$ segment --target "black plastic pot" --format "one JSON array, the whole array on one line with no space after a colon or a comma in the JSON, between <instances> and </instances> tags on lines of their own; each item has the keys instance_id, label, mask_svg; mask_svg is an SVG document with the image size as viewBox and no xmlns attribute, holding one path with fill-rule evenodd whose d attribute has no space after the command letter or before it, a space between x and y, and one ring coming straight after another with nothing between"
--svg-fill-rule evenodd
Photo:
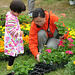
<instances>
[{"instance_id":1,"label":"black plastic pot","mask_svg":"<svg viewBox=\"0 0 75 75\"><path fill-rule=\"evenodd\" d=\"M64 64L63 63L59 63L61 64L58 64L58 68L64 68Z\"/></svg>"},{"instance_id":2,"label":"black plastic pot","mask_svg":"<svg viewBox=\"0 0 75 75\"><path fill-rule=\"evenodd\" d=\"M14 75L14 73L9 73L6 75Z\"/></svg>"},{"instance_id":3,"label":"black plastic pot","mask_svg":"<svg viewBox=\"0 0 75 75\"><path fill-rule=\"evenodd\" d=\"M34 70L29 73L27 74L30 75L44 75L40 73L40 71L39 73L37 69L36 71Z\"/></svg>"},{"instance_id":4,"label":"black plastic pot","mask_svg":"<svg viewBox=\"0 0 75 75\"><path fill-rule=\"evenodd\" d=\"M29 48L26 52L27 56L28 55L32 54Z\"/></svg>"},{"instance_id":5,"label":"black plastic pot","mask_svg":"<svg viewBox=\"0 0 75 75\"><path fill-rule=\"evenodd\" d=\"M69 62L64 62L66 63L62 63L58 64L58 68L65 68L65 65Z\"/></svg>"},{"instance_id":6,"label":"black plastic pot","mask_svg":"<svg viewBox=\"0 0 75 75\"><path fill-rule=\"evenodd\" d=\"M35 65L34 70L31 71L30 70L28 75L45 75L43 74L51 71L51 66L46 65L48 64L43 63L39 63ZM31 72L32 73L30 73L30 72Z\"/></svg>"}]
</instances>

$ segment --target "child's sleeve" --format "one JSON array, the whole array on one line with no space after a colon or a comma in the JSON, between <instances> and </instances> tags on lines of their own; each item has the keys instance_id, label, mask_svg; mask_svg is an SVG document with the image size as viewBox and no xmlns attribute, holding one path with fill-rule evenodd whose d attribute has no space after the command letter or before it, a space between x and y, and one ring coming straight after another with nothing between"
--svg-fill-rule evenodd
<instances>
[{"instance_id":1,"label":"child's sleeve","mask_svg":"<svg viewBox=\"0 0 75 75\"><path fill-rule=\"evenodd\" d=\"M17 35L18 31L17 22L16 24L16 19L14 18L10 18L7 20L6 29L7 27L7 32L14 36Z\"/></svg>"}]
</instances>

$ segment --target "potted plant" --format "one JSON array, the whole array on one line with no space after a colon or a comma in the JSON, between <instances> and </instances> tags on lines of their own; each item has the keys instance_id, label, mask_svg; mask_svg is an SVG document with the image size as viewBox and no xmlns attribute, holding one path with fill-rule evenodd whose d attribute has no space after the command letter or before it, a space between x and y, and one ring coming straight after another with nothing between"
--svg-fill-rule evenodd
<instances>
[{"instance_id":1,"label":"potted plant","mask_svg":"<svg viewBox=\"0 0 75 75\"><path fill-rule=\"evenodd\" d=\"M75 4L75 0L69 0L69 4L72 5L74 5Z\"/></svg>"},{"instance_id":2,"label":"potted plant","mask_svg":"<svg viewBox=\"0 0 75 75\"><path fill-rule=\"evenodd\" d=\"M58 49L48 48L43 48L43 51L40 56L40 62L43 63L44 63L51 67L51 70L56 70L57 68L64 67L64 63L66 63L69 59L69 58L66 54L64 50L62 51L56 50Z\"/></svg>"},{"instance_id":3,"label":"potted plant","mask_svg":"<svg viewBox=\"0 0 75 75\"><path fill-rule=\"evenodd\" d=\"M24 60L26 61L19 61L15 63L13 69L12 70L14 71L15 75L28 75L28 71L31 70L33 70L34 66L35 65L34 60L30 59L28 61ZM33 62L33 64L29 63L32 62Z\"/></svg>"}]
</instances>

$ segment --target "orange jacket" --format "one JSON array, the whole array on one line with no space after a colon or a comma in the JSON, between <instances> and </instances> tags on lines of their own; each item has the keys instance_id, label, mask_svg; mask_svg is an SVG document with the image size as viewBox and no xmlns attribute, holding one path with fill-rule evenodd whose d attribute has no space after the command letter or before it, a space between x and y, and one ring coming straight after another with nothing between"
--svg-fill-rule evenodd
<instances>
[{"instance_id":1,"label":"orange jacket","mask_svg":"<svg viewBox=\"0 0 75 75\"><path fill-rule=\"evenodd\" d=\"M49 13L46 11L45 10L46 21L44 25L43 26L43 27L38 28L36 24L35 25L34 21L32 21L31 26L29 33L29 46L30 50L36 59L36 55L39 54L37 46L38 46L38 38L37 34L38 36L38 31L40 31L42 29L46 31L47 35L49 34L47 33L48 25L49 14L50 12L50 25L49 23L50 30L52 33L52 35L49 35L49 37L53 37L53 34L55 30L57 28L55 24L53 23L58 21L58 17L50 11Z\"/></svg>"}]
</instances>

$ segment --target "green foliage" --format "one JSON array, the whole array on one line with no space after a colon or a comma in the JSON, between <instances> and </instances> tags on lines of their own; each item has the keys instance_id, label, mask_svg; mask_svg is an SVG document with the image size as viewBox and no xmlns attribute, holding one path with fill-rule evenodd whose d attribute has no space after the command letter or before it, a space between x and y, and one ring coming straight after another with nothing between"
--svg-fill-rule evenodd
<instances>
[{"instance_id":1,"label":"green foliage","mask_svg":"<svg viewBox=\"0 0 75 75\"><path fill-rule=\"evenodd\" d=\"M25 55L26 53L29 49L29 44L25 44L24 47L24 49ZM24 42L24 41L23 40L23 42Z\"/></svg>"},{"instance_id":2,"label":"green foliage","mask_svg":"<svg viewBox=\"0 0 75 75\"><path fill-rule=\"evenodd\" d=\"M0 60L3 59L5 59L9 57L3 53L5 52L1 53L0 54Z\"/></svg>"},{"instance_id":3,"label":"green foliage","mask_svg":"<svg viewBox=\"0 0 75 75\"><path fill-rule=\"evenodd\" d=\"M75 75L75 63L74 65L73 61L72 61L68 62L68 64L64 67L66 67L65 74L68 75Z\"/></svg>"},{"instance_id":4,"label":"green foliage","mask_svg":"<svg viewBox=\"0 0 75 75\"><path fill-rule=\"evenodd\" d=\"M5 30L5 26L1 27L3 26L0 26L0 35L1 39L3 35L4 37Z\"/></svg>"},{"instance_id":5,"label":"green foliage","mask_svg":"<svg viewBox=\"0 0 75 75\"><path fill-rule=\"evenodd\" d=\"M50 48L45 48L44 46L42 53L40 55L40 62L45 62L46 64L50 64L52 60L53 65L54 64L58 63L56 64L65 63L69 60L69 59L65 52L61 51L61 52L56 49ZM48 50L51 49L51 53L44 51L47 50Z\"/></svg>"},{"instance_id":6,"label":"green foliage","mask_svg":"<svg viewBox=\"0 0 75 75\"><path fill-rule=\"evenodd\" d=\"M0 25L4 26L5 24L5 15L0 15Z\"/></svg>"},{"instance_id":7,"label":"green foliage","mask_svg":"<svg viewBox=\"0 0 75 75\"><path fill-rule=\"evenodd\" d=\"M68 40L69 39L65 39L60 41L63 41L63 46L60 45L58 49L58 51L63 51L66 52L64 51L69 50L73 52L74 52L73 49L74 51L74 47L73 45L70 49L69 47L69 43L70 44ZM73 44L73 42L70 43Z\"/></svg>"},{"instance_id":8,"label":"green foliage","mask_svg":"<svg viewBox=\"0 0 75 75\"><path fill-rule=\"evenodd\" d=\"M25 35L29 35L30 25L31 24L22 23L20 27L22 31L23 31Z\"/></svg>"},{"instance_id":9,"label":"green foliage","mask_svg":"<svg viewBox=\"0 0 75 75\"><path fill-rule=\"evenodd\" d=\"M70 1L75 1L73 0L67 0Z\"/></svg>"},{"instance_id":10,"label":"green foliage","mask_svg":"<svg viewBox=\"0 0 75 75\"><path fill-rule=\"evenodd\" d=\"M53 23L57 25L56 26L59 32L59 34L62 34L67 33L65 32L69 30L63 25L62 19L63 21L63 16L61 16L61 17L58 21L58 22Z\"/></svg>"},{"instance_id":11,"label":"green foliage","mask_svg":"<svg viewBox=\"0 0 75 75\"><path fill-rule=\"evenodd\" d=\"M29 15L22 15L24 14L20 15L18 18L21 25L23 22L26 23L31 23L32 20L31 17L27 16Z\"/></svg>"},{"instance_id":12,"label":"green foliage","mask_svg":"<svg viewBox=\"0 0 75 75\"><path fill-rule=\"evenodd\" d=\"M35 63L30 63L34 61L35 60L30 59L27 61L19 61L14 64L14 68L12 69L15 73L15 75L28 75L28 71L30 70L34 70L33 69L35 65Z\"/></svg>"},{"instance_id":13,"label":"green foliage","mask_svg":"<svg viewBox=\"0 0 75 75\"><path fill-rule=\"evenodd\" d=\"M67 75L75 75L75 55L72 56L74 57L70 57L70 63L69 61L67 65L64 66L66 67L65 74L65 75L69 74Z\"/></svg>"}]
</instances>

